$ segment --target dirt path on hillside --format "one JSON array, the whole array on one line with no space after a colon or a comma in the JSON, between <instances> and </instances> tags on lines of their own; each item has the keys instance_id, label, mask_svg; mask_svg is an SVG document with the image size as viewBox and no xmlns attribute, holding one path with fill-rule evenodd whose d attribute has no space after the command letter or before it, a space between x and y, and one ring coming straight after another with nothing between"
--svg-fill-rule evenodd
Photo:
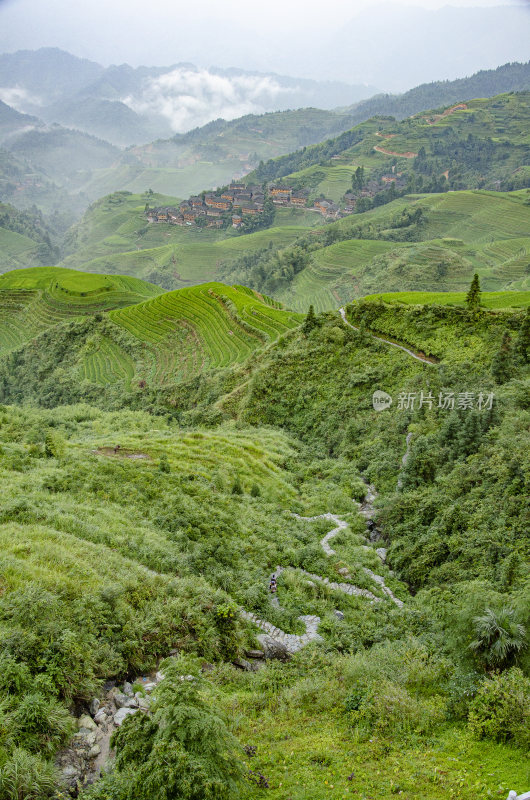
<instances>
[{"instance_id":1,"label":"dirt path on hillside","mask_svg":"<svg viewBox=\"0 0 530 800\"><path fill-rule=\"evenodd\" d=\"M425 354L417 353L404 346L390 340L383 338L372 333L370 334L373 338L386 344L397 348L405 352L413 358L431 366L436 366L437 362L433 358L428 358ZM353 325L347 320L345 310L344 308L340 308L339 312L344 323L351 328L357 331L360 329Z\"/></svg>"},{"instance_id":2,"label":"dirt path on hillside","mask_svg":"<svg viewBox=\"0 0 530 800\"><path fill-rule=\"evenodd\" d=\"M410 151L404 152L406 153L401 153L394 151L389 150L378 145L376 145L373 149L378 152L388 155L399 157L403 157L408 159L415 158L418 154L414 152Z\"/></svg>"},{"instance_id":3,"label":"dirt path on hillside","mask_svg":"<svg viewBox=\"0 0 530 800\"><path fill-rule=\"evenodd\" d=\"M441 114L430 117L424 117L426 122L431 125L436 124L439 120L444 118L460 110L465 110L469 107L464 103L460 103L448 109Z\"/></svg>"}]
</instances>

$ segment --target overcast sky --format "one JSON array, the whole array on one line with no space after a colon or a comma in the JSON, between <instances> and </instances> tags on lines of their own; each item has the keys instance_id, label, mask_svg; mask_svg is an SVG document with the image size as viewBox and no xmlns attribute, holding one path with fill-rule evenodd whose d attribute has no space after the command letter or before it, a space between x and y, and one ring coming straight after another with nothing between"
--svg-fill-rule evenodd
<instances>
[{"instance_id":1,"label":"overcast sky","mask_svg":"<svg viewBox=\"0 0 530 800\"><path fill-rule=\"evenodd\" d=\"M202 54L202 64L209 64L207 48L219 51L223 34L241 32L241 45L246 51L254 36L265 33L284 39L333 31L362 11L379 4L373 0L334 0L328 3L317 0L178 0L84 0L0 0L0 51L9 52L19 49L56 46L104 64L127 62L134 66L144 63L164 65L178 60L195 59ZM436 0L384 0L389 5L405 5L434 9L448 4L456 7L475 6L522 5L521 0L453 0L449 3ZM239 66L237 49L226 55L234 66Z\"/></svg>"},{"instance_id":2,"label":"overcast sky","mask_svg":"<svg viewBox=\"0 0 530 800\"><path fill-rule=\"evenodd\" d=\"M419 13L442 8L449 3L438 0L293 0L148 0L0 0L0 52L55 46L103 64L166 65L189 61L200 66L237 67L279 72L299 77L322 77L372 85L374 80L383 88L377 72L368 70L365 80L361 74L341 75L338 42L351 21L358 17L364 27L376 25L386 18L387 31L380 37L377 29L371 33L386 47L386 35L391 39L405 35L409 38L416 22L411 16L411 6ZM490 43L484 43L484 60L451 65L451 42L447 43L448 68L440 73L439 63L435 64L433 77L428 74L429 53L424 41L414 55L426 64L426 79L455 77L470 69L498 66L497 55L504 60L525 60L520 41L510 50L509 42L514 39L513 30L506 31L504 51L497 54ZM523 0L453 0L448 4L454 7L518 5L530 8ZM354 24L352 36L342 40L347 48L362 50L366 43L358 40ZM502 44L503 32L496 24L492 33ZM368 47L365 61L371 59L372 50Z\"/></svg>"}]
</instances>

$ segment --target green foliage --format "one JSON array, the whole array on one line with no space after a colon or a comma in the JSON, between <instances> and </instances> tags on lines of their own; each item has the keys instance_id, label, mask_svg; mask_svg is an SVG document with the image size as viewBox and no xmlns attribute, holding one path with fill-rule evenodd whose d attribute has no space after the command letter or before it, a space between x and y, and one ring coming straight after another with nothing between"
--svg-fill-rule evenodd
<instances>
[{"instance_id":1,"label":"green foliage","mask_svg":"<svg viewBox=\"0 0 530 800\"><path fill-rule=\"evenodd\" d=\"M468 292L466 296L466 304L469 311L476 311L480 306L480 302L481 294L479 277L477 273L475 273Z\"/></svg>"},{"instance_id":2,"label":"green foliage","mask_svg":"<svg viewBox=\"0 0 530 800\"><path fill-rule=\"evenodd\" d=\"M469 646L480 664L489 669L503 669L512 665L519 655L528 645L525 626L518 621L516 613L513 608L504 607L496 611L490 608L486 608L484 613L474 618L473 623L475 638Z\"/></svg>"},{"instance_id":3,"label":"green foliage","mask_svg":"<svg viewBox=\"0 0 530 800\"><path fill-rule=\"evenodd\" d=\"M304 332L307 336L318 324L313 305L310 306L302 327Z\"/></svg>"},{"instance_id":4,"label":"green foliage","mask_svg":"<svg viewBox=\"0 0 530 800\"><path fill-rule=\"evenodd\" d=\"M113 744L116 748L116 769L118 785L126 784L118 796L124 800L148 798L155 800L202 800L205 796L217 800L228 800L239 796L243 771L239 758L240 747L236 739L230 734L225 722L212 704L212 699L205 696L206 687L201 677L199 665L187 659L182 658L176 661L166 661L163 666L165 677L155 693L155 703L152 716L140 715L127 719L113 738ZM106 788L100 794L97 789L87 795L94 800L105 797Z\"/></svg>"},{"instance_id":5,"label":"green foliage","mask_svg":"<svg viewBox=\"0 0 530 800\"><path fill-rule=\"evenodd\" d=\"M54 796L57 785L55 771L51 764L38 755L29 753L22 749L16 748L0 767L0 800L40 800Z\"/></svg>"},{"instance_id":6,"label":"green foliage","mask_svg":"<svg viewBox=\"0 0 530 800\"><path fill-rule=\"evenodd\" d=\"M471 704L468 720L468 726L473 736L479 739L486 738L504 742L509 741L527 750L530 746L530 680L517 668L512 668L503 673L495 675L482 681L475 697Z\"/></svg>"},{"instance_id":7,"label":"green foliage","mask_svg":"<svg viewBox=\"0 0 530 800\"><path fill-rule=\"evenodd\" d=\"M502 384L509 380L514 375L513 353L512 340L510 334L506 331L504 334L501 345L494 357L492 361L491 372L497 384Z\"/></svg>"}]
</instances>

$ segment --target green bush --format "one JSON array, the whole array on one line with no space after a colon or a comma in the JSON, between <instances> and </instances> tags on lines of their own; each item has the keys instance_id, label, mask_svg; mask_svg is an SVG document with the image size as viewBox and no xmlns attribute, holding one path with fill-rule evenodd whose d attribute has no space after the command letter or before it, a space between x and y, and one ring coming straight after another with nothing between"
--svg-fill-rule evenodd
<instances>
[{"instance_id":1,"label":"green bush","mask_svg":"<svg viewBox=\"0 0 530 800\"><path fill-rule=\"evenodd\" d=\"M351 711L350 716L352 723L363 737L368 737L373 735L402 738L412 735L425 735L434 729L443 719L443 702L441 697L423 698L413 697L405 688L384 678L368 687L364 695L359 697L360 689L347 698L347 707L352 708L358 705L357 709Z\"/></svg>"},{"instance_id":2,"label":"green bush","mask_svg":"<svg viewBox=\"0 0 530 800\"><path fill-rule=\"evenodd\" d=\"M17 747L12 753L8 760L0 766L0 800L43 800L53 795L56 785L56 774L52 765L45 761L40 756L31 754Z\"/></svg>"},{"instance_id":3,"label":"green bush","mask_svg":"<svg viewBox=\"0 0 530 800\"><path fill-rule=\"evenodd\" d=\"M225 722L205 695L206 686L202 679L199 664L190 657L165 661L162 666L166 678L156 690L152 715L136 715L127 719L113 737L112 743L116 750L116 773L106 781L109 787L85 795L93 799L116 798L122 800L228 800L239 797L243 772L240 760L240 745L228 730ZM112 793L113 784L118 793Z\"/></svg>"},{"instance_id":4,"label":"green bush","mask_svg":"<svg viewBox=\"0 0 530 800\"><path fill-rule=\"evenodd\" d=\"M522 748L530 748L530 681L519 668L514 667L507 671L485 679L479 687L476 696L471 704L468 719L468 727L474 737L478 739L487 738L502 742L511 741Z\"/></svg>"},{"instance_id":5,"label":"green bush","mask_svg":"<svg viewBox=\"0 0 530 800\"><path fill-rule=\"evenodd\" d=\"M17 744L32 752L38 752L52 755L67 739L73 732L73 719L65 708L55 700L46 697L40 693L34 692L25 695L17 705L11 716L10 723L13 737Z\"/></svg>"}]
</instances>

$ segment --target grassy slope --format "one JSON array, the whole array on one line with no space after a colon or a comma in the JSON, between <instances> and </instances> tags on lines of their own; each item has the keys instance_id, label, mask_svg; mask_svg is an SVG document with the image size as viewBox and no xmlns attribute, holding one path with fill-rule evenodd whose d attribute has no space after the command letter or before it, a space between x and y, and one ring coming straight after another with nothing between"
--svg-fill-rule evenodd
<instances>
[{"instance_id":1,"label":"grassy slope","mask_svg":"<svg viewBox=\"0 0 530 800\"><path fill-rule=\"evenodd\" d=\"M67 241L67 255L60 264L76 268L82 267L92 272L131 274L147 280L153 272L153 280L162 280L164 288L179 288L218 278L221 264L230 263L242 253L267 247L271 242L274 247L286 246L304 232L303 221L281 215L277 226L240 237L232 231L203 230L164 224L148 224L144 215L145 202L154 205L173 205L178 202L177 198L160 195L134 195L120 192L101 199L90 208L80 222L71 229Z\"/></svg>"}]
</instances>

